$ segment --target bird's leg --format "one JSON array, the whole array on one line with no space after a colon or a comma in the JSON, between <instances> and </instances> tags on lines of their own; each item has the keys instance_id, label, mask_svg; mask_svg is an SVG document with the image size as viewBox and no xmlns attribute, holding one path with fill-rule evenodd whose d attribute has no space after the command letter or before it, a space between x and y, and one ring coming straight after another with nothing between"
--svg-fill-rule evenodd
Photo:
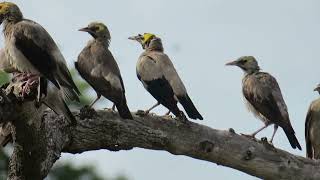
<instances>
[{"instance_id":1,"label":"bird's leg","mask_svg":"<svg viewBox=\"0 0 320 180\"><path fill-rule=\"evenodd\" d=\"M101 95L97 95L97 97L89 106L89 108L93 108L91 107L100 99Z\"/></svg>"},{"instance_id":2,"label":"bird's leg","mask_svg":"<svg viewBox=\"0 0 320 180\"><path fill-rule=\"evenodd\" d=\"M263 129L267 128L270 124L265 124L264 126L260 128L256 131L250 135L242 134L241 135L252 138L254 139L256 135L257 134L263 130Z\"/></svg>"},{"instance_id":3,"label":"bird's leg","mask_svg":"<svg viewBox=\"0 0 320 180\"><path fill-rule=\"evenodd\" d=\"M144 111L142 110L138 110L136 114L142 116L144 116L150 113L151 110L160 105L160 103L158 102L150 108Z\"/></svg>"},{"instance_id":4,"label":"bird's leg","mask_svg":"<svg viewBox=\"0 0 320 180\"><path fill-rule=\"evenodd\" d=\"M160 103L158 102L150 108L145 111L145 114L149 114L151 110L160 105Z\"/></svg>"},{"instance_id":5,"label":"bird's leg","mask_svg":"<svg viewBox=\"0 0 320 180\"><path fill-rule=\"evenodd\" d=\"M274 130L270 141L269 141L272 145L272 142L277 131L278 127L278 125L274 124Z\"/></svg>"}]
</instances>

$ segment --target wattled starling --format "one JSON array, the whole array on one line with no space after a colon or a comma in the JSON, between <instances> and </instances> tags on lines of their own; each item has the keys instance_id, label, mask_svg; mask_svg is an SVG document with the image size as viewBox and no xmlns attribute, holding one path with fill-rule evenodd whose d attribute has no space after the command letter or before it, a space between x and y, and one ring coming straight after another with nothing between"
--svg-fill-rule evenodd
<instances>
[{"instance_id":1,"label":"wattled starling","mask_svg":"<svg viewBox=\"0 0 320 180\"><path fill-rule=\"evenodd\" d=\"M178 118L185 118L184 113L178 109L177 102L181 103L189 117L193 119L198 119L202 120L203 118L194 105L189 96L184 85L177 72L173 64L169 58L164 52L164 51L161 39L153 34L148 33L144 33L144 35L138 35L133 37L129 37L129 39L137 41L141 44L143 49L145 50L140 56L137 63L136 70L138 79L140 80L147 91L158 101L157 104L145 111L145 113L149 113L152 109L161 104L167 108Z\"/></svg>"},{"instance_id":2,"label":"wattled starling","mask_svg":"<svg viewBox=\"0 0 320 180\"><path fill-rule=\"evenodd\" d=\"M44 78L40 78L41 82L36 81L36 83L41 83L42 89L41 87L42 92L39 93L44 94L45 94L45 97L40 101L43 103L57 114L65 116L66 118L74 124L76 123L76 119L75 118L68 107L63 97L62 91L58 91L60 90L52 83ZM1 48L0 51L0 70L1 70L7 73L10 73L14 74L13 79L12 81L17 82L24 78L21 72L11 66L8 59L4 56L4 52Z\"/></svg>"},{"instance_id":3,"label":"wattled starling","mask_svg":"<svg viewBox=\"0 0 320 180\"><path fill-rule=\"evenodd\" d=\"M47 31L40 25L32 20L24 19L19 7L15 4L10 2L2 2L0 5L0 21L4 28L5 48L5 55L12 66L20 72L26 74L27 79L24 87L26 89L37 80L42 77L52 82L57 88L61 90L63 95L67 98L73 100L79 100L78 97L79 91L72 79L71 75L66 65L65 60L56 44ZM40 102L40 97L37 98Z\"/></svg>"},{"instance_id":4,"label":"wattled starling","mask_svg":"<svg viewBox=\"0 0 320 180\"><path fill-rule=\"evenodd\" d=\"M319 159L320 157L320 108L320 97L312 102L310 106L306 117L305 126L305 131L306 151L306 155L308 158L315 159ZM319 92L320 94L320 84L313 90Z\"/></svg>"},{"instance_id":5,"label":"wattled starling","mask_svg":"<svg viewBox=\"0 0 320 180\"><path fill-rule=\"evenodd\" d=\"M126 101L124 84L121 76L119 68L112 54L109 49L109 45L111 38L110 33L107 27L102 23L97 22L93 22L86 27L79 30L81 31L88 32L93 38L82 51L78 57L78 61L75 62L75 66L79 73L93 88L97 94L97 99L89 106L91 107L101 96L101 95L108 99L114 103L113 107L116 106L120 116L125 119L133 119L133 118L127 105L127 101Z\"/></svg>"},{"instance_id":6,"label":"wattled starling","mask_svg":"<svg viewBox=\"0 0 320 180\"><path fill-rule=\"evenodd\" d=\"M264 72L260 72L260 69L256 60L253 56L243 56L236 60L228 63L225 65L234 65L240 67L245 73L244 77L242 81L242 91L249 109L256 116L263 121L265 125L259 129L250 136L254 137L257 133L269 126L269 125L274 124L274 131L271 138L270 142L272 143L274 137L277 130L278 126L282 127L293 149L297 148L301 150L301 147L295 135L295 132L291 125L286 105L283 99L280 88L275 78L269 74Z\"/></svg>"}]
</instances>

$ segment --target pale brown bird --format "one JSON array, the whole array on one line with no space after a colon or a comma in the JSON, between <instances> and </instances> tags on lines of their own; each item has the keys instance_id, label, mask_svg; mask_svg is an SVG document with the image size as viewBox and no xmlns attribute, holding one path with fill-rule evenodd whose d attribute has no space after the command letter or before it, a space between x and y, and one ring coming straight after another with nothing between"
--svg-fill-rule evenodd
<instances>
[{"instance_id":1,"label":"pale brown bird","mask_svg":"<svg viewBox=\"0 0 320 180\"><path fill-rule=\"evenodd\" d=\"M153 34L147 33L143 35L138 35L133 37L129 37L129 39L137 41L141 44L143 49L145 50L140 56L137 63L136 70L138 78L142 83L145 88L158 102L153 106L144 112L148 113L154 108L161 104L167 108L177 117L185 118L184 113L178 109L177 103L180 102L183 107L190 118L202 120L203 118L196 108L189 96L186 89L175 68L169 57L165 53L162 44L161 39Z\"/></svg>"},{"instance_id":2,"label":"pale brown bird","mask_svg":"<svg viewBox=\"0 0 320 180\"><path fill-rule=\"evenodd\" d=\"M320 98L318 98L311 103L307 113L305 124L305 131L306 151L306 155L308 158L315 159L320 159ZM317 91L320 95L320 84L318 84L314 91Z\"/></svg>"},{"instance_id":3,"label":"pale brown bird","mask_svg":"<svg viewBox=\"0 0 320 180\"><path fill-rule=\"evenodd\" d=\"M102 23L97 22L93 22L86 27L79 30L82 31L87 32L94 37L89 41L86 47L82 51L78 57L78 61L75 62L75 66L82 78L84 78L93 88L97 94L97 99L89 106L91 107L101 96L101 95L113 102L115 106L116 106L120 116L125 119L133 119L132 115L127 105L125 93L125 89L123 81L120 72L120 70L112 54L109 49L109 45L111 38L110 33L107 27Z\"/></svg>"},{"instance_id":4,"label":"pale brown bird","mask_svg":"<svg viewBox=\"0 0 320 180\"><path fill-rule=\"evenodd\" d=\"M76 120L75 118L68 107L63 97L63 92L58 89L54 84L44 78L40 78L41 82L40 83L42 87L40 92L41 94L45 94L45 97L40 101L56 113L65 116L72 124L76 124ZM14 74L12 82L13 81L21 81L21 79L25 79L24 78L19 71L10 64L9 61L4 54L4 53L3 49L0 49L0 70L1 70L7 73L11 73ZM38 81L35 83L39 83Z\"/></svg>"},{"instance_id":5,"label":"pale brown bird","mask_svg":"<svg viewBox=\"0 0 320 180\"><path fill-rule=\"evenodd\" d=\"M256 134L270 125L274 123L274 131L271 138L270 142L272 143L274 137L279 125L283 129L293 149L297 148L301 150L301 147L295 135L295 132L291 125L288 113L287 107L283 99L280 88L275 78L269 74L264 72L260 72L260 69L256 60L253 56L243 56L234 61L228 63L225 65L234 65L239 67L246 73L242 81L242 91L246 101L246 103L250 111L252 111L259 119L263 121L265 125L249 136L255 137Z\"/></svg>"},{"instance_id":6,"label":"pale brown bird","mask_svg":"<svg viewBox=\"0 0 320 180\"><path fill-rule=\"evenodd\" d=\"M78 95L80 93L74 82L68 69L64 58L56 44L47 31L42 26L35 22L27 19L24 19L22 13L16 4L9 2L2 2L0 5L0 21L3 26L3 30L5 41L5 55L11 65L20 72L26 74L27 79L24 87L27 88L41 77L45 78L53 83L61 91L65 98L79 101ZM40 92L38 99L40 102Z\"/></svg>"}]
</instances>

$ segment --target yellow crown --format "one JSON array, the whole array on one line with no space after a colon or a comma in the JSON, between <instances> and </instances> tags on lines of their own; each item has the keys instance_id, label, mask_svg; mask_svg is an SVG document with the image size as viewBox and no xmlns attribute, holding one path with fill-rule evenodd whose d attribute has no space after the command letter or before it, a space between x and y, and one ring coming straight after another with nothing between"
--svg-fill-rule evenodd
<instances>
[{"instance_id":1,"label":"yellow crown","mask_svg":"<svg viewBox=\"0 0 320 180\"><path fill-rule=\"evenodd\" d=\"M143 43L144 44L149 41L153 38L155 37L155 35L150 33L144 33L143 38L142 44Z\"/></svg>"}]
</instances>

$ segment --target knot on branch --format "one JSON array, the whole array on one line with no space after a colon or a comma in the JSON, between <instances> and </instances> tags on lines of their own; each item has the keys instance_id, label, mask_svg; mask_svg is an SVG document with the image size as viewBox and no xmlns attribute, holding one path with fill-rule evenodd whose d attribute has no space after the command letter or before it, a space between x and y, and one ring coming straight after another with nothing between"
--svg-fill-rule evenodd
<instances>
[{"instance_id":1,"label":"knot on branch","mask_svg":"<svg viewBox=\"0 0 320 180\"><path fill-rule=\"evenodd\" d=\"M245 161L248 161L253 159L254 157L254 152L253 154L254 150L254 149L255 148L251 147L245 152L245 154L243 158Z\"/></svg>"},{"instance_id":2,"label":"knot on branch","mask_svg":"<svg viewBox=\"0 0 320 180\"><path fill-rule=\"evenodd\" d=\"M200 150L206 153L208 153L212 152L214 147L214 143L211 142L207 140L200 142L199 147L200 145Z\"/></svg>"},{"instance_id":3,"label":"knot on branch","mask_svg":"<svg viewBox=\"0 0 320 180\"><path fill-rule=\"evenodd\" d=\"M235 134L235 130L233 128L229 128L229 130L228 130L231 134Z\"/></svg>"}]
</instances>

